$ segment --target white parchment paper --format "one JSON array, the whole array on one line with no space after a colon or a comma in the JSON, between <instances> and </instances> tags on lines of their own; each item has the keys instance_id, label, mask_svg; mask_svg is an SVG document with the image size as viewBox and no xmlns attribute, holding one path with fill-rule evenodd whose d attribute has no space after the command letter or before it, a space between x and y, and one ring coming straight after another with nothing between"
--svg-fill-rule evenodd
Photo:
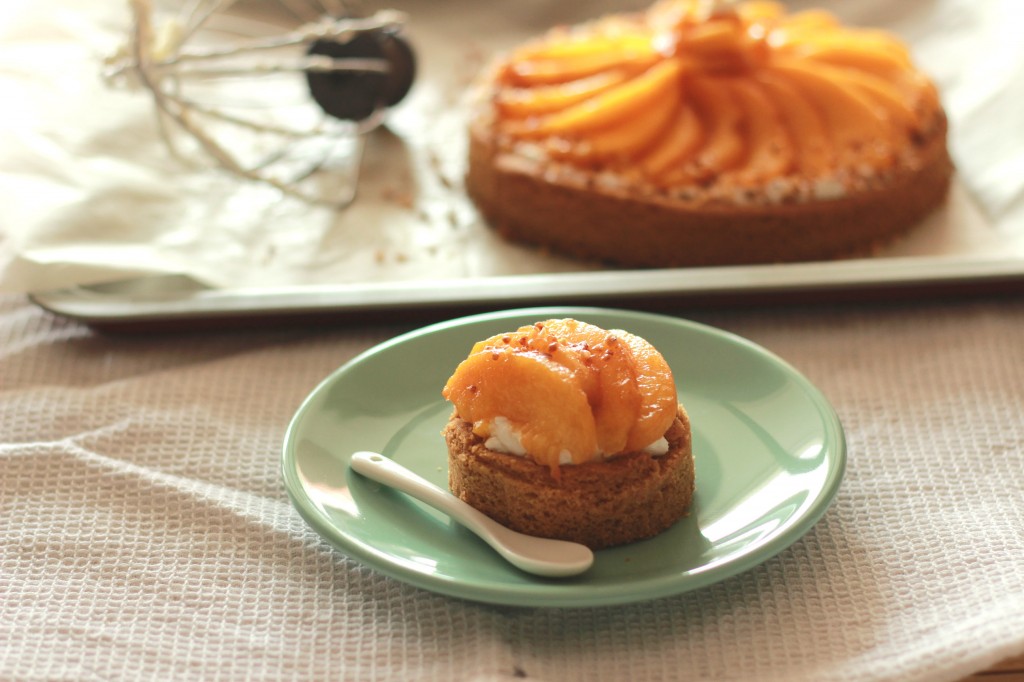
<instances>
[{"instance_id":1,"label":"white parchment paper","mask_svg":"<svg viewBox=\"0 0 1024 682\"><path fill-rule=\"evenodd\" d=\"M52 0L46 3L19 3L0 12L0 291L30 292L156 273L184 273L214 288L418 280L580 270L590 267L505 243L484 226L462 192L465 137L460 97L473 74L491 55L555 23L579 21L609 10L643 7L643 3L521 3L399 2L385 4L410 14L409 34L420 58L418 81L409 97L391 112L386 126L367 137L361 165L358 198L344 211L313 205L211 166L188 164L171 154L159 132L152 98L145 90L117 90L101 80L102 62L126 37L131 16L125 4L98 0ZM855 3L820 2L849 23L885 27L908 41L919 64L937 81L951 120L951 148L959 173L948 205L880 256L959 255L1024 258L1024 42L1017 39L1012 1L977 3L966 0L918 0L898 3L863 0ZM812 3L791 3L794 11Z\"/></svg>"}]
</instances>

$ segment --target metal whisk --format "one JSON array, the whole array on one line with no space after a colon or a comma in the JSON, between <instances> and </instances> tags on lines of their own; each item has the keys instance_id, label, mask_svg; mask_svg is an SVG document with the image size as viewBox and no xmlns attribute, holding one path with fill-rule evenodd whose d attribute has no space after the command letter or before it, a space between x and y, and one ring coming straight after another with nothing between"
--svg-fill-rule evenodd
<instances>
[{"instance_id":1,"label":"metal whisk","mask_svg":"<svg viewBox=\"0 0 1024 682\"><path fill-rule=\"evenodd\" d=\"M268 3L275 21L254 20L252 13L239 12L237 0L192 0L186 7L159 16L150 0L129 0L132 20L127 42L105 61L104 76L110 84L145 89L153 95L161 136L176 158L195 161L187 146L236 175L271 185L292 196L341 208L354 199L365 133L380 125L388 108L401 100L412 86L415 69L414 53L401 35L407 16L394 10L383 10L366 17L348 17L338 3L319 0L314 7L291 0ZM281 13L296 26L282 29Z\"/></svg>"}]
</instances>

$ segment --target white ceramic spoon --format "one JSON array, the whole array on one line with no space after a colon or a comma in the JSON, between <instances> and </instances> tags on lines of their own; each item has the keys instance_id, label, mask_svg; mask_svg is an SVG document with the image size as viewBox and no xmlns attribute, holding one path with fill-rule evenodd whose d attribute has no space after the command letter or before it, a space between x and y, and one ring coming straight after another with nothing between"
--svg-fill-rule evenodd
<instances>
[{"instance_id":1,"label":"white ceramic spoon","mask_svg":"<svg viewBox=\"0 0 1024 682\"><path fill-rule=\"evenodd\" d=\"M432 484L393 460L377 453L361 451L353 454L350 463L352 469L362 475L406 493L447 514L483 539L505 559L523 571L547 577L562 577L576 575L589 569L594 559L593 551L581 544L531 536L516 532L498 523L448 492Z\"/></svg>"}]
</instances>

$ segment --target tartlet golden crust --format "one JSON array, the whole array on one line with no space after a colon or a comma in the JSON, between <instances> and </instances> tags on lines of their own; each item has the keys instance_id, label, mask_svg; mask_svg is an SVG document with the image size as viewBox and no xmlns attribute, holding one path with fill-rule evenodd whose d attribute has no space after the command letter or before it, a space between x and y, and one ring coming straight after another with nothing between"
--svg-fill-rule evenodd
<instances>
[{"instance_id":1,"label":"tartlet golden crust","mask_svg":"<svg viewBox=\"0 0 1024 682\"><path fill-rule=\"evenodd\" d=\"M735 201L712 198L698 190L682 197L624 182L619 186L575 169L563 169L549 160L528 157L500 143L486 114L471 125L467 190L486 220L506 238L574 257L628 267L682 267L824 260L868 254L906 232L940 205L947 195L954 168L946 146L947 120L940 110L925 135L911 141L899 164L884 175L845 183L839 196L821 199L810 196L791 198L766 197L763 188L747 192L735 187Z\"/></svg>"},{"instance_id":2,"label":"tartlet golden crust","mask_svg":"<svg viewBox=\"0 0 1024 682\"><path fill-rule=\"evenodd\" d=\"M453 414L443 433L449 452L449 487L456 496L504 525L527 534L575 541L596 549L629 543L659 534L688 513L693 497L695 475L690 424L685 410L680 405L677 417L665 436L669 444L669 453L656 457L644 452L626 454L604 461L560 467L560 480L556 480L548 469L527 458L493 451L485 447L483 439L474 434L471 425Z\"/></svg>"}]
</instances>

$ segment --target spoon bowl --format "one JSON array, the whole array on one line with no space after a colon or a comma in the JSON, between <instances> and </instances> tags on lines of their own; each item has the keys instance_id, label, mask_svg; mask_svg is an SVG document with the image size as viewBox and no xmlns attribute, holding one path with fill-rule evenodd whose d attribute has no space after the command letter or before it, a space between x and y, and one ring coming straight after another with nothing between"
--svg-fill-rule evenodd
<instances>
[{"instance_id":1,"label":"spoon bowl","mask_svg":"<svg viewBox=\"0 0 1024 682\"><path fill-rule=\"evenodd\" d=\"M405 493L445 513L481 538L509 563L526 572L546 577L566 577L579 574L589 569L594 561L593 552L584 545L566 541L531 536L514 531L498 523L448 492L436 486L389 458L374 452L360 451L353 454L349 466L359 474Z\"/></svg>"}]
</instances>

